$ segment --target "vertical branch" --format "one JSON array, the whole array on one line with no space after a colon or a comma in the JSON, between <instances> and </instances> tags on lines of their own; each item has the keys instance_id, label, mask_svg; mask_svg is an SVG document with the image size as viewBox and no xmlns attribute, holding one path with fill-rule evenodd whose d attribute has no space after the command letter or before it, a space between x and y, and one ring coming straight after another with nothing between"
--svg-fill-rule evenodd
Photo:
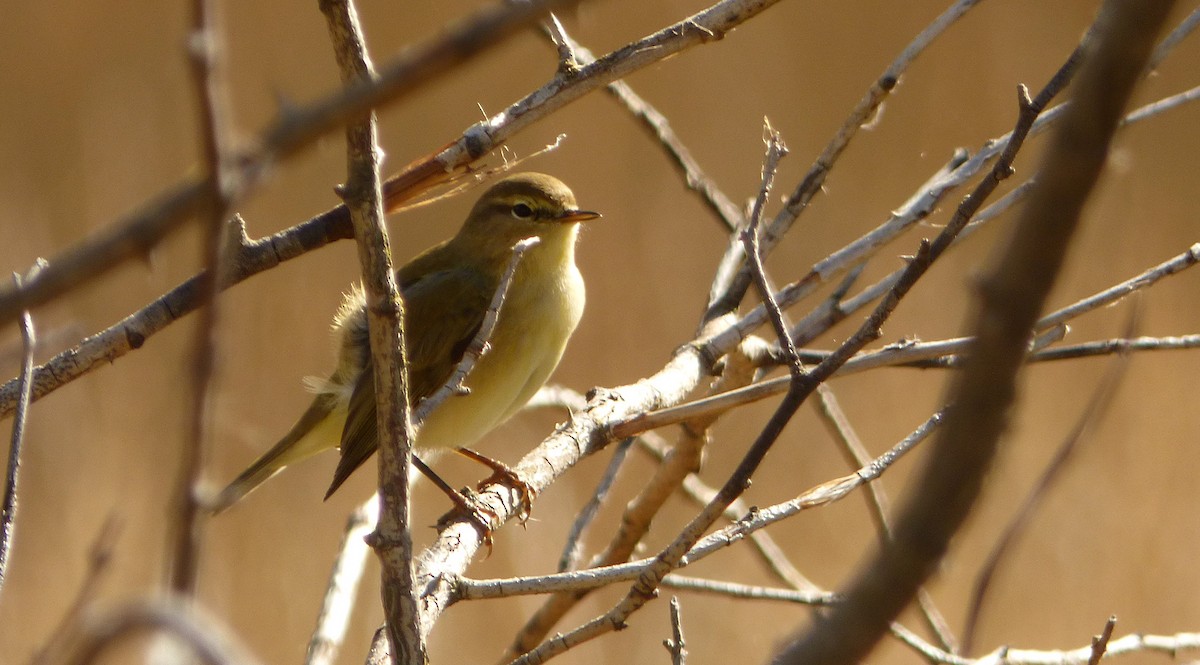
<instances>
[{"instance_id":1,"label":"vertical branch","mask_svg":"<svg viewBox=\"0 0 1200 665\"><path fill-rule=\"evenodd\" d=\"M779 134L767 121L764 128L767 138L767 149L764 159L760 191L753 204L747 228L741 232L740 239L745 251L753 280L765 305L779 340L779 345L784 351L792 378L797 381L803 378L804 372L799 360L798 354L778 305L774 300L773 291L766 274L762 259L760 236L762 215L767 198L772 188L779 161L789 153Z\"/></svg>"},{"instance_id":2,"label":"vertical branch","mask_svg":"<svg viewBox=\"0 0 1200 665\"><path fill-rule=\"evenodd\" d=\"M976 340L965 368L951 389L955 405L915 486L920 488L898 519L895 534L851 585L844 602L832 610L828 618L784 650L774 662L830 665L861 661L888 629L890 622L910 603L917 589L933 572L978 496L1015 398L1015 376L1024 359L1028 336L1062 265L1065 254L1083 206L1098 178L1122 110L1151 51L1153 40L1172 4L1111 0L1103 5L1088 43L1074 98L1058 131L1054 135L1039 171L1039 183L1021 216L1011 242L981 282L980 302L974 325Z\"/></svg>"},{"instance_id":3,"label":"vertical branch","mask_svg":"<svg viewBox=\"0 0 1200 665\"><path fill-rule=\"evenodd\" d=\"M382 187L379 172L381 158L377 143L375 115L371 113L347 127L348 180L340 191L352 218L363 273L374 375L379 441L379 487L380 517L370 542L382 564L381 590L390 652L393 663L420 664L428 660L419 628L419 617L412 565L413 549L410 529L410 492L408 470L411 462L414 434L407 397L406 368L402 322L403 306L391 261L389 241L384 219ZM348 86L365 84L375 77L354 5L348 0L320 0L321 11L325 15L344 84Z\"/></svg>"},{"instance_id":4,"label":"vertical branch","mask_svg":"<svg viewBox=\"0 0 1200 665\"><path fill-rule=\"evenodd\" d=\"M201 220L205 225L202 261L207 268L200 276L200 317L192 361L192 407L190 428L181 453L181 463L171 503L170 550L168 577L171 589L178 593L189 594L195 591L201 536L201 512L195 491L202 470L203 446L206 435L210 384L215 372L217 309L215 299L221 266L223 220L231 205L237 189L227 162L225 140L227 134L223 92L216 77L217 50L213 28L213 0L194 0L192 4L192 24L188 50L199 117L203 161L207 174L205 199L201 207Z\"/></svg>"},{"instance_id":5,"label":"vertical branch","mask_svg":"<svg viewBox=\"0 0 1200 665\"><path fill-rule=\"evenodd\" d=\"M333 567L315 629L309 643L305 659L305 665L332 665L336 662L349 622L367 557L367 547L364 540L374 528L378 520L379 497L373 496L352 512L347 522L339 554Z\"/></svg>"},{"instance_id":6,"label":"vertical branch","mask_svg":"<svg viewBox=\"0 0 1200 665\"><path fill-rule=\"evenodd\" d=\"M686 665L688 652L687 653L683 632L680 604L677 597L672 596L669 607L672 627L672 638L664 641L664 645L670 653L672 658L672 665Z\"/></svg>"},{"instance_id":7,"label":"vertical branch","mask_svg":"<svg viewBox=\"0 0 1200 665\"><path fill-rule=\"evenodd\" d=\"M3 503L0 507L0 593L3 589L15 530L19 468L24 439L27 411L31 397L34 348L36 344L36 334L30 313L26 310L20 315L19 323L23 345L22 363L19 379L20 390L11 432L10 447L6 472ZM14 273L13 277L14 285L19 290L22 279Z\"/></svg>"}]
</instances>

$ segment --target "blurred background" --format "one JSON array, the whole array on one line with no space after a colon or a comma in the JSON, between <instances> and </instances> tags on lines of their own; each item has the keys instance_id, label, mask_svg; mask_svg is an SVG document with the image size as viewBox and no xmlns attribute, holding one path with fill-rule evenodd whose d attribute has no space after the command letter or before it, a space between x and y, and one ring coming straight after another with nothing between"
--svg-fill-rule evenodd
<instances>
[{"instance_id":1,"label":"blurred background","mask_svg":"<svg viewBox=\"0 0 1200 665\"><path fill-rule=\"evenodd\" d=\"M0 265L22 273L38 256L51 259L198 168L199 137L185 54L187 3L58 3L25 3L0 24ZM1135 356L1113 406L1010 555L983 619L976 647L1079 648L1115 613L1118 633L1200 630L1198 490L1200 353L1165 352ZM53 393L30 410L16 546L0 607L0 662L24 663L52 634L86 576L88 552L109 517L119 525L112 559L99 591L102 606L155 593L164 583L167 502L189 416L189 361L197 317L191 316L155 336L141 349ZM557 175L605 219L583 233L578 257L589 288L587 313L554 380L577 390L630 383L655 371L693 333L726 236L656 146L614 101L600 91L527 129L507 145L513 156L527 156L565 133L562 148L521 166ZM627 82L663 112L709 174L739 205L758 191L764 116L781 132L792 152L779 170L777 195L791 191L857 100L900 50L948 4L945 0L816 2L783 2L714 43L692 49L632 76ZM1094 14L1096 2L984 2L936 42L907 72L874 128L861 134L768 266L777 281L792 281L827 254L880 223L960 147L972 149L1012 128L1017 84L1039 89L1074 46ZM291 469L206 527L200 599L266 663L297 663L303 656L348 512L371 492L373 473L358 473L331 501L320 501L336 459L328 454ZM288 428L308 400L301 378L326 373L334 360L328 321L358 270L352 243L341 242L287 263L230 289L220 298L220 364L206 474L214 485L226 483ZM1180 253L1198 240L1200 109L1192 105L1122 132L1050 306L1061 307ZM1109 359L1034 366L1022 376L1019 409L982 502L929 590L957 631L980 562L1086 404ZM281 103L304 103L337 87L338 75L317 3L221 3L225 73L239 136L248 140L275 118ZM555 71L555 51L532 29L380 114L381 139L391 170L442 145L547 81ZM199 269L201 252L194 224L149 254L34 312L43 360L136 310ZM761 662L812 615L805 607L680 593L692 663ZM949 374L940 371L886 370L834 381L838 397L873 455L896 443L937 408ZM333 207L344 172L344 142L335 133L277 169L240 209L254 238L273 233ZM468 571L478 578L552 571L568 529L606 462L607 454L586 461L539 499L529 526L499 532L493 554ZM932 340L959 334L978 265L1007 233L1011 213L950 255L915 289L886 327L883 343L906 337ZM805 575L828 589L841 587L875 543L864 501L857 496L770 529ZM803 408L745 498L768 506L849 470L810 407ZM539 601L523 598L458 604L442 618L431 640L432 662L494 662ZM706 7L698 0L587 2L562 19L573 37L602 54ZM484 3L404 3L364 0L358 6L378 64ZM664 599L634 615L629 629L571 651L561 662L667 663L668 609ZM1141 334L1172 335L1200 332L1200 272L1170 279L1143 295ZM479 190L390 219L398 262L453 233ZM720 421L701 476L721 483L773 407L770 400ZM490 454L514 462L566 416L542 411L519 416L480 444ZM1193 36L1136 93L1142 103L1196 86L1200 45ZM381 615L372 561L341 662L360 663ZM588 545L597 549L653 466L633 452ZM746 549L733 548L703 561L688 573L758 584L775 583ZM946 218L956 193L928 223L872 260L864 280L889 272ZM1074 321L1069 342L1119 336L1130 308L1126 303ZM679 498L656 520L648 545L663 545L695 510ZM558 627L564 632L611 606L624 587L592 595ZM416 494L417 525L432 525L449 505L424 483ZM18 332L0 329L0 369L5 380L17 373ZM898 499L922 457L918 450L881 481ZM437 465L455 486L478 481L480 469L448 458ZM889 641L871 657L876 662L919 662L910 651ZM1042 142L1034 139L1017 161L1018 176L1031 174ZM816 345L828 349L852 329L850 322ZM435 531L420 527L417 544L430 542Z\"/></svg>"}]
</instances>

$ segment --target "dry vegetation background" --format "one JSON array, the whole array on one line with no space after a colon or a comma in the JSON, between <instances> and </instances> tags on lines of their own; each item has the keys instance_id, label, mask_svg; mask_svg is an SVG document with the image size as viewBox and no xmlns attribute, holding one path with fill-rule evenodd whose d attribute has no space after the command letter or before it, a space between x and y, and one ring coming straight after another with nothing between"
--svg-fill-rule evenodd
<instances>
[{"instance_id":1,"label":"dry vegetation background","mask_svg":"<svg viewBox=\"0 0 1200 665\"><path fill-rule=\"evenodd\" d=\"M0 263L17 272L111 222L197 164L198 129L185 60L186 3L47 3L25 3L0 23ZM1037 516L999 578L976 645L1051 648L1083 647L1111 613L1119 616L1117 634L1200 629L1199 505L1200 353L1164 352L1135 356L1113 407ZM0 607L0 663L25 663L50 634L84 577L89 548L109 515L121 525L101 597L106 603L144 595L162 585L167 501L190 408L186 379L196 316L153 337L144 348L40 401L31 410L16 547ZM605 219L584 231L578 257L589 288L588 310L554 380L578 390L629 383L656 370L693 331L726 236L639 127L605 93L594 93L519 135L508 147L522 157L566 133L562 149L523 165L559 176ZM758 191L763 116L781 131L792 152L778 174L778 193L790 191L861 94L901 48L948 4L944 0L819 2L782 2L718 42L695 48L632 76L627 82L665 113L708 173L739 203ZM1012 128L1017 83L1039 88L1070 51L1092 18L1095 2L991 1L970 12L911 67L875 128L862 134L768 266L778 281L791 280L834 249L880 223L960 146L972 149ZM267 663L301 660L346 515L371 489L373 473L359 473L329 502L319 500L335 461L332 453L291 469L207 527L200 596ZM215 429L206 468L213 483L224 483L275 440L307 402L301 377L324 374L333 362L328 320L358 269L353 245L343 241L242 283L222 296ZM1179 253L1198 240L1200 110L1192 105L1123 132L1050 305L1061 306ZM930 590L956 629L980 561L1087 401L1107 359L1037 366L1024 373L1018 414L981 504ZM272 120L281 100L304 102L339 85L325 29L316 2L222 3L226 70L237 127L248 137ZM545 82L554 73L555 51L533 30L380 114L381 141L393 171ZM195 228L175 235L150 254L35 312L45 358L133 311L198 270L200 253ZM693 663L760 662L812 614L805 607L680 593ZM869 449L876 455L905 435L939 405L946 372L894 369L832 383ZM335 134L276 170L257 194L239 208L253 237L274 233L337 204L332 187L344 178L344 143ZM478 577L552 571L569 525L606 461L598 455L540 498L528 527L501 530L492 556L469 570ZM771 529L804 573L828 589L843 584L875 540L862 498L855 497ZM885 328L884 340L954 337L971 294L971 273L1006 231L1002 220L947 257L916 289ZM745 498L766 506L847 471L825 430L806 406L785 433ZM433 662L492 662L539 600L523 599L458 604L434 631ZM609 0L585 4L563 20L576 39L601 54L701 9L706 2ZM400 3L371 0L358 3L373 56L380 62L481 3ZM667 603L662 599L635 616L629 629L572 651L561 662L666 663ZM1155 336L1200 332L1200 273L1184 273L1145 294L1141 331ZM402 260L455 231L475 193L391 218L395 258ZM771 408L760 404L720 423L702 475L720 484ZM540 411L520 416L480 446L500 458L515 460L564 417ZM1135 103L1196 86L1200 45L1193 37L1139 89ZM749 552L736 548L712 557L689 572L751 583L771 581ZM381 615L371 568L342 662L359 663ZM1069 342L1118 336L1128 309L1119 305L1076 321ZM931 229L926 225L871 261L867 278L892 271ZM679 499L657 519L650 545L662 545L695 510ZM634 452L615 490L622 505L652 469ZM423 483L415 496L417 525L432 524L447 503ZM19 338L12 327L0 332L2 377L16 375ZM609 591L587 600L560 628L565 630L612 604ZM883 476L884 485L899 496L920 452ZM476 481L478 469L449 459L440 464L455 485ZM908 650L889 643L872 661L916 662ZM1040 142L1035 138L1016 162L1019 174L1030 174ZM607 533L618 518L610 506L595 533ZM433 529L417 528L418 544L432 539Z\"/></svg>"}]
</instances>

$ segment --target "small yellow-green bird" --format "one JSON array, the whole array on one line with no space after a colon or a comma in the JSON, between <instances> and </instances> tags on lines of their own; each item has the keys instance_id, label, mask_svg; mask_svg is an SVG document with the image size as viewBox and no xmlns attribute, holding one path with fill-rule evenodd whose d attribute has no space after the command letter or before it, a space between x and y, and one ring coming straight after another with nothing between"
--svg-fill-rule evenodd
<instances>
[{"instance_id":1,"label":"small yellow-green bird","mask_svg":"<svg viewBox=\"0 0 1200 665\"><path fill-rule=\"evenodd\" d=\"M445 384L479 329L518 241L535 237L540 240L523 255L509 287L486 352L465 379L468 395L452 396L433 411L418 432L414 447L419 451L466 447L516 413L546 381L558 364L585 306L585 286L574 259L579 223L600 217L599 213L578 209L573 192L556 177L528 172L500 180L481 195L457 235L415 257L396 272L403 299L410 402L415 405ZM337 446L342 454L326 499L378 448L375 398L364 294L356 287L346 297L332 325L340 340L337 367L327 380L311 382L316 395L312 403L287 434L216 497L214 512L222 511L289 464Z\"/></svg>"}]
</instances>

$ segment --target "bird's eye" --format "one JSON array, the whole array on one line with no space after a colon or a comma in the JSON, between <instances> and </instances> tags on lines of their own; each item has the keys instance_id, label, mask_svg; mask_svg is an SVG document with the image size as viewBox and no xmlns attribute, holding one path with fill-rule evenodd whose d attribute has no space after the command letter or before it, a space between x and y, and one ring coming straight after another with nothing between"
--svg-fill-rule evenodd
<instances>
[{"instance_id":1,"label":"bird's eye","mask_svg":"<svg viewBox=\"0 0 1200 665\"><path fill-rule=\"evenodd\" d=\"M528 219L532 217L534 213L531 207L524 203L516 203L511 210L512 214L515 218L522 219Z\"/></svg>"}]
</instances>

